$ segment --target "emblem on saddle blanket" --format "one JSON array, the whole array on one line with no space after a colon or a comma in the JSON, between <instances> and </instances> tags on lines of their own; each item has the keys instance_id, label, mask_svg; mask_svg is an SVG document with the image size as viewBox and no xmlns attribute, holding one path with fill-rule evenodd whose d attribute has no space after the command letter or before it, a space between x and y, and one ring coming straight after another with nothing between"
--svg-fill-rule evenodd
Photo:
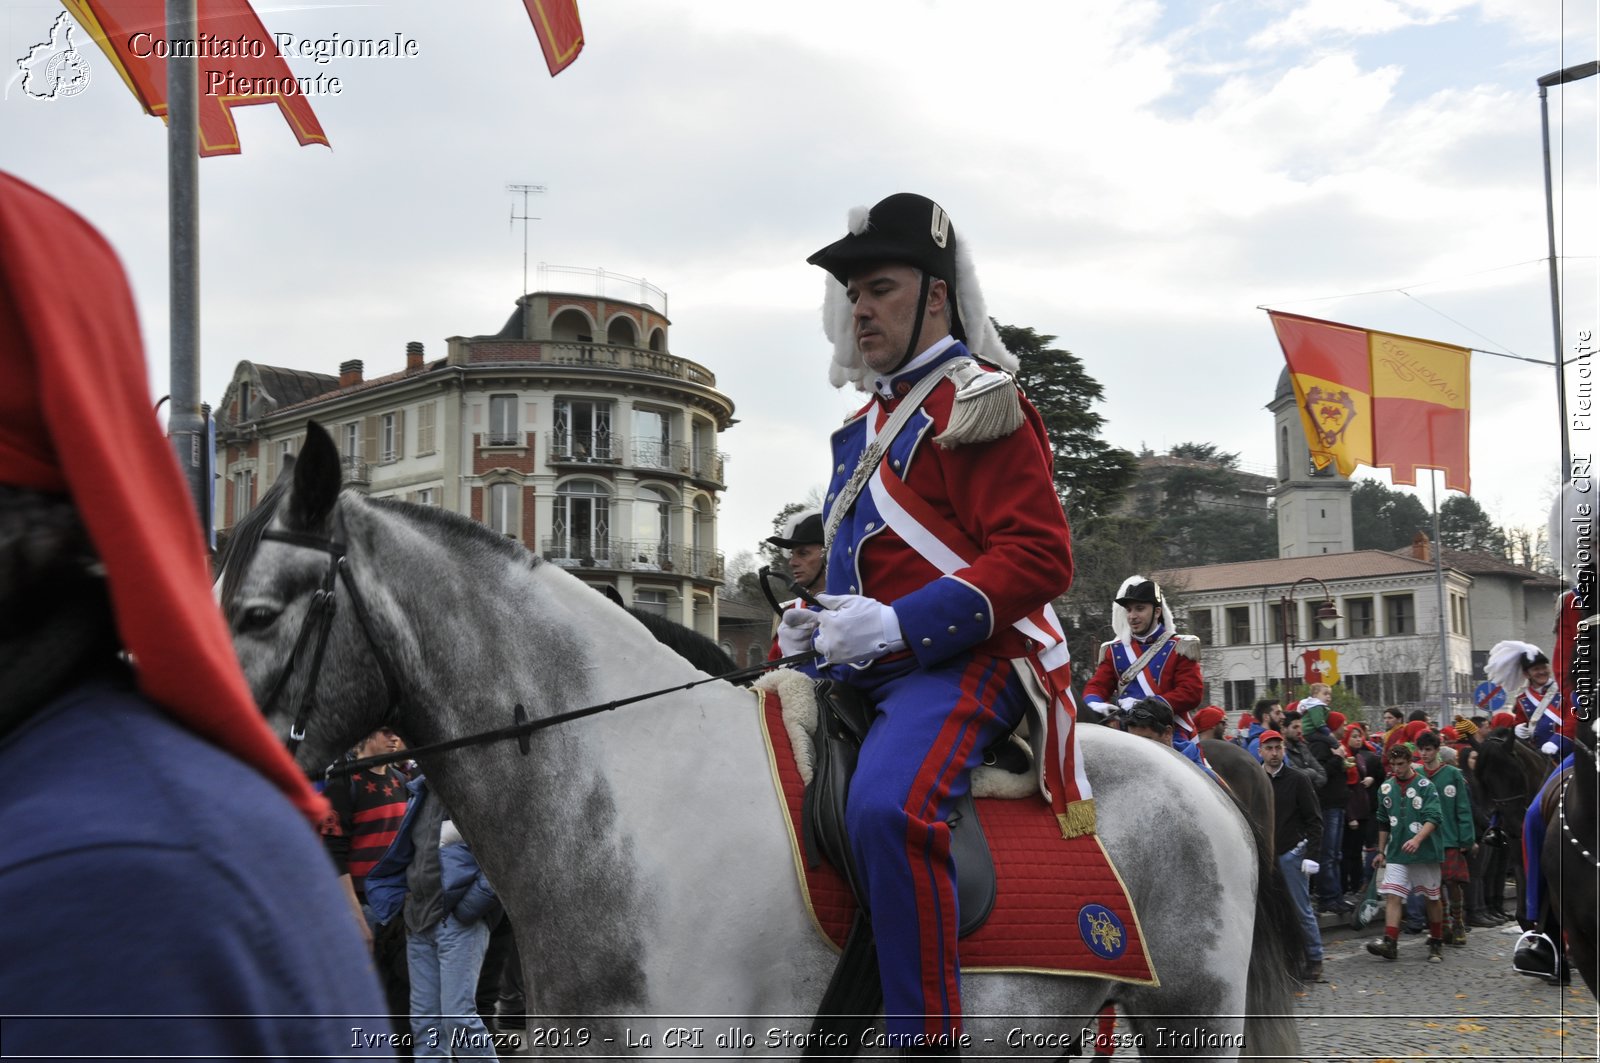
<instances>
[{"instance_id":1,"label":"emblem on saddle blanket","mask_svg":"<svg viewBox=\"0 0 1600 1063\"><path fill-rule=\"evenodd\" d=\"M1138 984L1159 985L1131 898L1096 834L1063 838L1051 809L1028 779L1026 787L1003 783L1009 797L979 797L976 802L995 865L996 896L987 922L960 941L961 966L964 972L1019 972L1103 978ZM810 738L817 712L809 678L781 670L758 680L759 721L790 841L798 881L807 909L820 933L838 950L846 939L857 905L845 877L826 861L808 868L800 837L802 795L812 767ZM978 773L974 773L974 793L980 792Z\"/></svg>"}]
</instances>

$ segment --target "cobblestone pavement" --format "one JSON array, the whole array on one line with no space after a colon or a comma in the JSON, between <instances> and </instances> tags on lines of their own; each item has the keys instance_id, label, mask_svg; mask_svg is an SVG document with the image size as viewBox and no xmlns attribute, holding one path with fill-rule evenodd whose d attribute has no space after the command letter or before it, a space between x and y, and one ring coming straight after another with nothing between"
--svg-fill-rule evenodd
<instances>
[{"instance_id":1,"label":"cobblestone pavement","mask_svg":"<svg viewBox=\"0 0 1600 1063\"><path fill-rule=\"evenodd\" d=\"M1519 930L1502 928L1474 928L1465 947L1446 947L1443 964L1427 964L1425 935L1401 935L1399 958L1391 963L1367 953L1365 945L1382 931L1324 930L1326 982L1306 987L1297 1000L1301 1039L1306 1058L1322 1063L1341 1061L1510 1059L1523 1060L1595 1060L1600 1039L1596 1001L1576 976L1572 986L1558 987L1510 971L1510 954Z\"/></svg>"}]
</instances>

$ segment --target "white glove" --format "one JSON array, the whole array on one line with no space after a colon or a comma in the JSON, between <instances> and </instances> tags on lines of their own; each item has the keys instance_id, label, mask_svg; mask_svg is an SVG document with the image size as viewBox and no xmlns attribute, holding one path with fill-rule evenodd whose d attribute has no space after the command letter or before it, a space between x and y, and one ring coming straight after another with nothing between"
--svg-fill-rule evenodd
<instances>
[{"instance_id":1,"label":"white glove","mask_svg":"<svg viewBox=\"0 0 1600 1063\"><path fill-rule=\"evenodd\" d=\"M1540 751L1548 755L1557 755L1560 751L1560 747L1553 741L1548 741L1541 746Z\"/></svg>"},{"instance_id":2,"label":"white glove","mask_svg":"<svg viewBox=\"0 0 1600 1063\"><path fill-rule=\"evenodd\" d=\"M1307 876L1315 876L1320 870L1320 863L1314 860L1306 859L1302 861L1301 868L1303 874Z\"/></svg>"},{"instance_id":3,"label":"white glove","mask_svg":"<svg viewBox=\"0 0 1600 1063\"><path fill-rule=\"evenodd\" d=\"M817 629L820 614L813 610L801 608L792 608L784 611L777 634L780 655L786 657L806 652L812 649L812 639Z\"/></svg>"},{"instance_id":4,"label":"white glove","mask_svg":"<svg viewBox=\"0 0 1600 1063\"><path fill-rule=\"evenodd\" d=\"M1142 699L1131 697L1124 697L1119 700L1118 704L1123 711L1130 711Z\"/></svg>"},{"instance_id":5,"label":"white glove","mask_svg":"<svg viewBox=\"0 0 1600 1063\"><path fill-rule=\"evenodd\" d=\"M1097 699L1092 701L1086 700L1085 705L1101 716L1105 716L1110 711L1111 707L1110 703Z\"/></svg>"},{"instance_id":6,"label":"white glove","mask_svg":"<svg viewBox=\"0 0 1600 1063\"><path fill-rule=\"evenodd\" d=\"M1533 727L1528 723L1524 722L1516 725L1514 729L1514 733L1517 738L1524 739L1531 739L1533 732Z\"/></svg>"},{"instance_id":7,"label":"white glove","mask_svg":"<svg viewBox=\"0 0 1600 1063\"><path fill-rule=\"evenodd\" d=\"M820 615L815 645L826 660L833 664L864 663L903 648L906 644L896 615L891 607L873 599L857 595L817 595L818 602L826 607Z\"/></svg>"}]
</instances>

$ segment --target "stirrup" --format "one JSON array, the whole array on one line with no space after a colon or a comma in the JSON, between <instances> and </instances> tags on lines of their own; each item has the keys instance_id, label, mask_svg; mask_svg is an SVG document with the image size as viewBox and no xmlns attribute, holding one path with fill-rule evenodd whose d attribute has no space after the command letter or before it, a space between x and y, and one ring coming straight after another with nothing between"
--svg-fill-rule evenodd
<instances>
[{"instance_id":1,"label":"stirrup","mask_svg":"<svg viewBox=\"0 0 1600 1063\"><path fill-rule=\"evenodd\" d=\"M1549 979L1557 973L1560 957L1551 938L1535 929L1524 932L1518 939L1513 948L1512 966L1514 971L1520 974Z\"/></svg>"}]
</instances>

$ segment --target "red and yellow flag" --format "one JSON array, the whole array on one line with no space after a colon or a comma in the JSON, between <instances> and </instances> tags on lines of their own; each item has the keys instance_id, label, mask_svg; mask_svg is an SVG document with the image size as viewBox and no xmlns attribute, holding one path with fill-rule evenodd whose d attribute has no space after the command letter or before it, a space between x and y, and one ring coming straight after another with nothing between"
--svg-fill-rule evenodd
<instances>
[{"instance_id":1,"label":"red and yellow flag","mask_svg":"<svg viewBox=\"0 0 1600 1063\"><path fill-rule=\"evenodd\" d=\"M1470 488L1468 436L1470 406L1469 349L1285 313L1268 311L1288 365L1313 461L1321 468L1332 462L1347 477L1358 463L1390 469L1394 483L1415 485L1418 467L1441 469L1449 489L1467 492Z\"/></svg>"},{"instance_id":2,"label":"red and yellow flag","mask_svg":"<svg viewBox=\"0 0 1600 1063\"><path fill-rule=\"evenodd\" d=\"M539 40L551 76L555 76L574 61L585 45L576 0L523 0Z\"/></svg>"},{"instance_id":3,"label":"red and yellow flag","mask_svg":"<svg viewBox=\"0 0 1600 1063\"><path fill-rule=\"evenodd\" d=\"M305 94L248 0L197 0L197 52L199 107L199 155L240 154L241 148L230 108L243 105L276 104L301 144L329 144ZM167 44L164 0L61 0L65 7L100 47L148 114L167 118Z\"/></svg>"},{"instance_id":4,"label":"red and yellow flag","mask_svg":"<svg viewBox=\"0 0 1600 1063\"><path fill-rule=\"evenodd\" d=\"M1338 666L1338 651L1333 649L1315 649L1302 652L1301 656L1304 682L1308 685L1319 683L1337 684L1340 677Z\"/></svg>"}]
</instances>

